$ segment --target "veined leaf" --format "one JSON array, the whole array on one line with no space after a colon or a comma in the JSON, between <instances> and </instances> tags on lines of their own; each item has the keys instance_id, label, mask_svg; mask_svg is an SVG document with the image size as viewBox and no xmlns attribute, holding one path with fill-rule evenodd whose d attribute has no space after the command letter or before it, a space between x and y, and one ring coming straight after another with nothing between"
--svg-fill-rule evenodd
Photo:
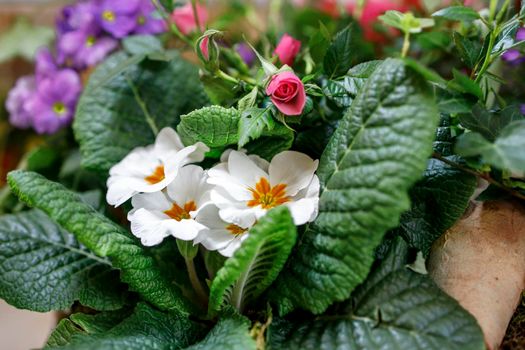
<instances>
[{"instance_id":1,"label":"veined leaf","mask_svg":"<svg viewBox=\"0 0 525 350\"><path fill-rule=\"evenodd\" d=\"M184 350L256 350L256 344L249 334L250 321L245 317L238 315L232 315L228 316L223 316L216 325L202 341Z\"/></svg>"},{"instance_id":2,"label":"veined leaf","mask_svg":"<svg viewBox=\"0 0 525 350\"><path fill-rule=\"evenodd\" d=\"M466 6L452 6L450 7L444 8L432 14L432 17L441 17L449 20L456 21L472 21L476 20L480 18L480 14L471 8Z\"/></svg>"},{"instance_id":3,"label":"veined leaf","mask_svg":"<svg viewBox=\"0 0 525 350\"><path fill-rule=\"evenodd\" d=\"M83 166L98 173L105 178L110 168L136 147L153 143L157 132L167 126L175 127L180 120L179 116L208 104L209 101L199 80L197 69L172 51L174 59L168 62L145 58L141 55L131 56L121 52L112 56L97 68L91 76L79 102L73 127L81 149ZM110 75L114 69L123 64L125 68L117 70L117 74Z\"/></svg>"},{"instance_id":4,"label":"veined leaf","mask_svg":"<svg viewBox=\"0 0 525 350\"><path fill-rule=\"evenodd\" d=\"M80 245L73 236L52 222L45 214L38 210L32 210L21 214L0 216L0 297L15 307L41 312L67 309L77 300L83 305L99 310L114 310L123 306L126 289L119 281L119 275L108 260L99 258Z\"/></svg>"},{"instance_id":5,"label":"veined leaf","mask_svg":"<svg viewBox=\"0 0 525 350\"><path fill-rule=\"evenodd\" d=\"M177 130L181 137L184 143L188 145L200 141L204 143L211 148L220 148L237 143L239 139L239 135L238 126L240 117L240 113L234 108L226 108L218 106L212 106L196 110L186 115L181 116L181 121L177 128Z\"/></svg>"},{"instance_id":6,"label":"veined leaf","mask_svg":"<svg viewBox=\"0 0 525 350\"><path fill-rule=\"evenodd\" d=\"M336 314L318 316L315 320L294 322L290 325L281 325L281 332L270 329L270 335L277 333L276 342L270 339L271 349L306 350L329 349L353 350L364 349L390 349L439 350L443 349L458 350L481 350L485 348L482 332L475 319L454 300L439 289L428 276L419 274L405 267L405 255L398 240L389 255L378 269L371 274L364 283L354 294L352 300L343 305Z\"/></svg>"},{"instance_id":7,"label":"veined leaf","mask_svg":"<svg viewBox=\"0 0 525 350\"><path fill-rule=\"evenodd\" d=\"M518 106L512 105L500 111L488 111L482 104L478 103L473 107L472 112L460 115L460 122L462 126L472 131L480 133L484 137L491 142L495 141L503 129L505 127L509 124L516 121L525 120L525 119Z\"/></svg>"},{"instance_id":8,"label":"veined leaf","mask_svg":"<svg viewBox=\"0 0 525 350\"><path fill-rule=\"evenodd\" d=\"M244 148L246 148L249 154L256 154L269 161L277 154L283 151L291 148L294 140L294 132L284 125L280 123L275 123L275 126L270 130L264 129L260 137L246 144Z\"/></svg>"},{"instance_id":9,"label":"veined leaf","mask_svg":"<svg viewBox=\"0 0 525 350\"><path fill-rule=\"evenodd\" d=\"M245 146L250 140L254 140L262 136L263 132L266 130L271 131L276 125L271 113L270 108L258 108L254 107L245 110L242 114L239 124L239 147Z\"/></svg>"},{"instance_id":10,"label":"veined leaf","mask_svg":"<svg viewBox=\"0 0 525 350\"><path fill-rule=\"evenodd\" d=\"M273 282L284 265L296 240L296 230L287 207L278 207L268 212L250 231L249 236L231 258L227 260L212 282L210 290L209 308L210 314L220 310L224 305L231 304L238 310L243 310L244 306L254 300Z\"/></svg>"},{"instance_id":11,"label":"veined leaf","mask_svg":"<svg viewBox=\"0 0 525 350\"><path fill-rule=\"evenodd\" d=\"M79 241L98 256L110 258L113 266L121 270L121 279L128 284L130 289L141 294L144 299L161 309L176 310L183 312L189 312L189 306L179 291L165 276L161 274L152 257L146 254L145 250L137 243L119 226L82 201L76 194L68 190L60 184L52 182L35 173L20 171L14 171L8 174L8 182L13 191L19 198L30 206L39 208L65 229L74 234Z\"/></svg>"},{"instance_id":12,"label":"veined leaf","mask_svg":"<svg viewBox=\"0 0 525 350\"><path fill-rule=\"evenodd\" d=\"M324 58L324 70L327 76L331 79L342 76L349 70L353 63L353 60L356 56L354 41L354 37L351 26L344 29L335 36L334 40L328 49Z\"/></svg>"},{"instance_id":13,"label":"veined leaf","mask_svg":"<svg viewBox=\"0 0 525 350\"><path fill-rule=\"evenodd\" d=\"M398 225L400 215L409 208L408 190L422 174L432 149L432 141L438 119L436 106L427 84L421 76L401 61L392 59L386 61L372 74L343 118L321 158L318 174L321 181L320 210L318 218L308 226L292 256L272 291L272 299L279 304L280 313L286 313L298 306L320 314L333 302L347 299L353 289L365 279L373 262L373 251L380 242L385 232Z\"/></svg>"}]
</instances>

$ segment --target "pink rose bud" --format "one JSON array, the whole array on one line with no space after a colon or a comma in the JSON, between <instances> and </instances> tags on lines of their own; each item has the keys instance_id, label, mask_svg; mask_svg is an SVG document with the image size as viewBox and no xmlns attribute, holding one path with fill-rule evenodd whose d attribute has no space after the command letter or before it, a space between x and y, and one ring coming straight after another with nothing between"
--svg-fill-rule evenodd
<instances>
[{"instance_id":1,"label":"pink rose bud","mask_svg":"<svg viewBox=\"0 0 525 350\"><path fill-rule=\"evenodd\" d=\"M287 71L274 75L271 79L266 90L267 95L270 96L273 103L284 115L291 116L301 115L306 103L306 95L303 83L293 72Z\"/></svg>"},{"instance_id":2,"label":"pink rose bud","mask_svg":"<svg viewBox=\"0 0 525 350\"><path fill-rule=\"evenodd\" d=\"M209 60L209 51L208 47L209 41L209 37L207 36L205 37L204 37L200 43L200 49L202 53L202 54L206 60Z\"/></svg>"},{"instance_id":3,"label":"pink rose bud","mask_svg":"<svg viewBox=\"0 0 525 350\"><path fill-rule=\"evenodd\" d=\"M294 62L295 58L299 52L301 48L301 42L295 39L288 34L284 34L276 48L274 52L279 58L282 63L291 66Z\"/></svg>"},{"instance_id":4,"label":"pink rose bud","mask_svg":"<svg viewBox=\"0 0 525 350\"><path fill-rule=\"evenodd\" d=\"M172 12L171 17L175 24L182 34L187 35L196 30L197 28L197 22L194 14L192 5L189 1L186 5L177 8ZM204 31L206 22L208 21L208 14L207 9L203 6L197 3L196 10L200 25L202 31Z\"/></svg>"}]
</instances>

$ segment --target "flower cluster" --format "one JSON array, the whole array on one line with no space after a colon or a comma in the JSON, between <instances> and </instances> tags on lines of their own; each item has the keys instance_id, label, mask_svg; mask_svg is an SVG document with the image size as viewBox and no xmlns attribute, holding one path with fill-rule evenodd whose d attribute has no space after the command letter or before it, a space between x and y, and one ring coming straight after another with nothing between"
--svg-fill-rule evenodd
<instances>
[{"instance_id":1,"label":"flower cluster","mask_svg":"<svg viewBox=\"0 0 525 350\"><path fill-rule=\"evenodd\" d=\"M36 58L36 71L34 76L21 77L9 94L6 104L12 126L20 128L33 128L40 134L51 134L70 124L73 118L76 104L82 89L81 72L99 63L110 53L118 48L120 39L133 34L157 34L166 31L166 25L164 21L156 18L155 9L150 0L128 0L124 1L104 0L87 0L64 8L56 23L56 31L57 37L55 55L49 49L41 49Z\"/></svg>"},{"instance_id":2,"label":"flower cluster","mask_svg":"<svg viewBox=\"0 0 525 350\"><path fill-rule=\"evenodd\" d=\"M193 163L201 162L209 148L200 142L190 146L184 146L178 134L172 128L164 128L158 135L154 145L137 148L111 169L108 181L107 202L112 205L119 206L131 198L133 208L128 215L132 233L139 238L144 245L151 246L161 243L168 236L202 245L209 250L218 250L223 256L231 256L247 237L249 229L269 210L277 206L283 205L288 207L296 225L301 225L314 220L318 214L319 180L315 173L318 163L305 154L293 151L285 151L278 154L269 162L255 155L248 155L240 151L228 150L223 153L220 163L207 171Z\"/></svg>"}]
</instances>

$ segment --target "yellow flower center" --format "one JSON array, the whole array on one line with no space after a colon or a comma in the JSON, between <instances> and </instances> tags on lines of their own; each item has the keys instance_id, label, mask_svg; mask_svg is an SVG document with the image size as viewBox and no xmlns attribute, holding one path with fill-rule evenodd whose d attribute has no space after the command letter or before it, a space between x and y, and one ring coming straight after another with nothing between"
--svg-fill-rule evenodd
<instances>
[{"instance_id":1,"label":"yellow flower center","mask_svg":"<svg viewBox=\"0 0 525 350\"><path fill-rule=\"evenodd\" d=\"M146 22L146 17L144 16L139 16L137 19L137 23L140 25L144 25Z\"/></svg>"},{"instance_id":2,"label":"yellow flower center","mask_svg":"<svg viewBox=\"0 0 525 350\"><path fill-rule=\"evenodd\" d=\"M86 40L86 45L87 47L91 47L95 44L96 40L97 39L93 36L88 36Z\"/></svg>"},{"instance_id":3,"label":"yellow flower center","mask_svg":"<svg viewBox=\"0 0 525 350\"><path fill-rule=\"evenodd\" d=\"M249 189L252 193L252 200L248 201L247 205L250 207L255 207L259 205L264 209L270 209L277 206L290 201L290 198L286 194L286 184L278 184L272 187L269 182L266 178L261 178L254 188L256 189L250 188Z\"/></svg>"},{"instance_id":4,"label":"yellow flower center","mask_svg":"<svg viewBox=\"0 0 525 350\"><path fill-rule=\"evenodd\" d=\"M115 13L109 10L105 10L104 12L103 10L102 17L103 19L109 22L114 22L116 18Z\"/></svg>"},{"instance_id":5,"label":"yellow flower center","mask_svg":"<svg viewBox=\"0 0 525 350\"><path fill-rule=\"evenodd\" d=\"M171 218L177 221L180 221L184 219L191 219L190 211L194 211L197 209L196 205L194 201L189 201L182 207L180 207L177 203L173 203L173 204L172 208L163 212Z\"/></svg>"},{"instance_id":6,"label":"yellow flower center","mask_svg":"<svg viewBox=\"0 0 525 350\"><path fill-rule=\"evenodd\" d=\"M57 115L62 116L67 113L67 107L61 102L57 102L53 104L53 110Z\"/></svg>"},{"instance_id":7,"label":"yellow flower center","mask_svg":"<svg viewBox=\"0 0 525 350\"><path fill-rule=\"evenodd\" d=\"M245 233L248 229L243 228L234 224L231 224L226 227L226 229L233 235L240 235Z\"/></svg>"},{"instance_id":8,"label":"yellow flower center","mask_svg":"<svg viewBox=\"0 0 525 350\"><path fill-rule=\"evenodd\" d=\"M156 184L164 180L165 179L164 166L162 165L158 165L151 175L145 177L145 181L146 181L152 185Z\"/></svg>"}]
</instances>

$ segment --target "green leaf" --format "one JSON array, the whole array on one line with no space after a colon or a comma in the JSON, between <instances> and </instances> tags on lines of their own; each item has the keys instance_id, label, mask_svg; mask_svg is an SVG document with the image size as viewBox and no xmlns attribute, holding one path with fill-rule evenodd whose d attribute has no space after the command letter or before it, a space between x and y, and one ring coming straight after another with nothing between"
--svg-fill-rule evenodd
<instances>
[{"instance_id":1,"label":"green leaf","mask_svg":"<svg viewBox=\"0 0 525 350\"><path fill-rule=\"evenodd\" d=\"M419 33L425 28L431 27L435 24L433 19L421 18L417 18L410 12L403 13L395 10L388 10L385 14L378 17L385 25L391 26L400 30L405 33Z\"/></svg>"},{"instance_id":2,"label":"green leaf","mask_svg":"<svg viewBox=\"0 0 525 350\"><path fill-rule=\"evenodd\" d=\"M471 113L460 115L460 122L462 126L470 130L481 134L485 138L490 141L494 142L503 129L505 127L511 123L516 121L525 120L524 116L520 112L519 106L513 105L506 108L500 111L488 111L481 103L477 103L473 108Z\"/></svg>"},{"instance_id":3,"label":"green leaf","mask_svg":"<svg viewBox=\"0 0 525 350\"><path fill-rule=\"evenodd\" d=\"M355 293L350 301L340 306L336 313L319 316L313 320L297 321L284 327L280 324L281 332L270 329L270 335L277 333L277 341L270 340L273 349L304 350L331 349L346 349L351 350L366 349L477 350L485 349L483 334L475 319L454 300L439 289L428 276L419 274L405 267L405 253L398 247L399 241L379 268L375 270Z\"/></svg>"},{"instance_id":4,"label":"green leaf","mask_svg":"<svg viewBox=\"0 0 525 350\"><path fill-rule=\"evenodd\" d=\"M51 349L88 350L95 349L100 350L131 349L179 349L186 348L202 336L202 328L188 319L185 315L178 313L165 313L156 310L144 303L140 303L136 307L132 315L113 327L107 329L107 325L96 328L96 323L90 322L92 327L87 332L72 334L70 338L70 343L65 346L51 347Z\"/></svg>"},{"instance_id":5,"label":"green leaf","mask_svg":"<svg viewBox=\"0 0 525 350\"><path fill-rule=\"evenodd\" d=\"M451 116L441 114L440 118L440 122L439 126L436 130L436 135L435 140L433 146L433 150L444 156L448 156L453 154L453 141L451 123Z\"/></svg>"},{"instance_id":6,"label":"green leaf","mask_svg":"<svg viewBox=\"0 0 525 350\"><path fill-rule=\"evenodd\" d=\"M202 341L185 349L188 350L256 350L256 343L251 337L249 332L250 322L247 318L239 315L232 315L220 318L217 324Z\"/></svg>"},{"instance_id":7,"label":"green leaf","mask_svg":"<svg viewBox=\"0 0 525 350\"><path fill-rule=\"evenodd\" d=\"M353 42L353 32L350 26L344 29L335 36L334 40L328 49L324 58L324 70L327 76L332 79L342 76L351 68L355 57L355 46Z\"/></svg>"},{"instance_id":8,"label":"green leaf","mask_svg":"<svg viewBox=\"0 0 525 350\"><path fill-rule=\"evenodd\" d=\"M213 104L218 105L232 105L236 102L235 98L238 87L235 83L213 76L209 74L205 74L200 78L203 84L206 92Z\"/></svg>"},{"instance_id":9,"label":"green leaf","mask_svg":"<svg viewBox=\"0 0 525 350\"><path fill-rule=\"evenodd\" d=\"M476 82L472 80L467 76L461 73L455 69L453 69L453 73L454 79L448 83L448 87L456 90L463 93L467 93L473 95L479 99L483 99L483 95L482 91L480 87Z\"/></svg>"},{"instance_id":10,"label":"green leaf","mask_svg":"<svg viewBox=\"0 0 525 350\"><path fill-rule=\"evenodd\" d=\"M275 123L275 125L271 130L265 129L260 137L246 144L245 147L249 154L256 154L269 161L277 154L283 151L291 148L294 140L294 134L292 130L286 126L280 123Z\"/></svg>"},{"instance_id":11,"label":"green leaf","mask_svg":"<svg viewBox=\"0 0 525 350\"><path fill-rule=\"evenodd\" d=\"M3 32L3 33L0 37L0 63L5 62L18 56L19 56L29 61L33 60L38 49L44 46L48 46L52 41L54 37L54 33L53 29L49 27L37 26L31 24L27 18L20 17L9 30Z\"/></svg>"},{"instance_id":12,"label":"green leaf","mask_svg":"<svg viewBox=\"0 0 525 350\"><path fill-rule=\"evenodd\" d=\"M238 310L242 311L244 306L255 300L273 282L284 265L296 241L296 229L287 207L277 207L266 214L249 232L249 236L231 258L229 258L218 272L210 287L209 310L211 314L228 304L232 305Z\"/></svg>"},{"instance_id":13,"label":"green leaf","mask_svg":"<svg viewBox=\"0 0 525 350\"><path fill-rule=\"evenodd\" d=\"M461 59L469 68L473 68L477 63L480 57L482 46L479 41L469 39L457 32L454 32L453 35L455 46L459 54Z\"/></svg>"},{"instance_id":14,"label":"green leaf","mask_svg":"<svg viewBox=\"0 0 525 350\"><path fill-rule=\"evenodd\" d=\"M525 120L514 122L506 126L501 132L498 138L492 143L486 139L480 134L473 132L461 135L456 144L456 153L465 157L481 156L484 162L503 170L508 170L512 172L525 172L525 152L521 151L525 148Z\"/></svg>"},{"instance_id":15,"label":"green leaf","mask_svg":"<svg viewBox=\"0 0 525 350\"><path fill-rule=\"evenodd\" d=\"M331 37L330 33L326 27L322 22L319 22L319 30L314 31L312 35L309 40L309 44L308 45L310 54L314 62L322 62L330 45Z\"/></svg>"},{"instance_id":16,"label":"green leaf","mask_svg":"<svg viewBox=\"0 0 525 350\"><path fill-rule=\"evenodd\" d=\"M462 217L469 204L469 200L477 186L477 178L435 159L431 159L422 179L414 187L410 192L412 208L402 215L400 225L394 232L401 235L411 246L421 251L427 256L433 243L439 237ZM447 158L456 163L461 162L458 156Z\"/></svg>"},{"instance_id":17,"label":"green leaf","mask_svg":"<svg viewBox=\"0 0 525 350\"><path fill-rule=\"evenodd\" d=\"M480 18L480 14L473 9L469 7L463 6L452 6L450 7L444 8L432 14L432 17L441 17L449 20L456 21L473 21Z\"/></svg>"},{"instance_id":18,"label":"green leaf","mask_svg":"<svg viewBox=\"0 0 525 350\"><path fill-rule=\"evenodd\" d=\"M128 233L122 228L101 214L81 200L79 196L57 183L52 182L35 173L20 171L14 171L8 174L8 182L14 193L24 202L30 206L41 209L62 227L75 235L79 242L101 257L108 257L111 261L113 266L121 270L121 279L128 284L130 289L141 294L144 299L161 309L176 310L183 312L190 312L189 306L177 288L161 273L154 261L136 241L130 238Z\"/></svg>"},{"instance_id":19,"label":"green leaf","mask_svg":"<svg viewBox=\"0 0 525 350\"><path fill-rule=\"evenodd\" d=\"M272 299L278 303L281 315L298 306L320 314L333 302L347 299L353 289L365 279L373 260L373 252L387 230L398 226L400 214L409 208L408 190L422 174L432 149L432 142L438 119L438 114L429 86L420 75L399 60L389 59L377 68L361 90L349 111L345 114L321 159L318 174L321 181L321 190L318 219L308 226L284 271L279 277Z\"/></svg>"},{"instance_id":20,"label":"green leaf","mask_svg":"<svg viewBox=\"0 0 525 350\"><path fill-rule=\"evenodd\" d=\"M357 65L349 70L343 78L335 80L328 80L324 82L323 91L326 97L335 103L338 108L347 108L351 105L357 94L369 77L381 63L381 61L370 61Z\"/></svg>"},{"instance_id":21,"label":"green leaf","mask_svg":"<svg viewBox=\"0 0 525 350\"><path fill-rule=\"evenodd\" d=\"M32 210L21 214L0 216L0 297L15 307L41 312L67 309L77 300L83 305L99 310L113 310L122 307L126 293L126 287L119 283L119 273L112 268L110 262L96 256L80 245L72 235L51 222L45 214L37 210Z\"/></svg>"},{"instance_id":22,"label":"green leaf","mask_svg":"<svg viewBox=\"0 0 525 350\"><path fill-rule=\"evenodd\" d=\"M275 126L275 122L272 116L270 107L266 108L255 108L250 108L244 111L239 122L239 141L238 143L239 147L243 147L251 140L255 140L262 136L265 130L271 131Z\"/></svg>"},{"instance_id":23,"label":"green leaf","mask_svg":"<svg viewBox=\"0 0 525 350\"><path fill-rule=\"evenodd\" d=\"M152 144L158 131L167 126L175 127L179 121L179 116L208 104L208 100L199 81L197 69L176 54L174 60L167 62L141 58L140 63L133 61L127 62L137 56L130 57L122 52L112 56L97 68L91 76L78 105L73 128L83 156L83 166L98 173L105 178L110 168L136 147ZM123 63L125 69L120 69L108 82L107 77Z\"/></svg>"},{"instance_id":24,"label":"green leaf","mask_svg":"<svg viewBox=\"0 0 525 350\"><path fill-rule=\"evenodd\" d=\"M239 135L238 126L240 117L240 113L234 108L226 108L218 106L212 106L196 110L186 115L181 116L181 121L177 128L178 133L185 144L193 144L199 141L204 143L211 148L220 148L237 143L239 139Z\"/></svg>"},{"instance_id":25,"label":"green leaf","mask_svg":"<svg viewBox=\"0 0 525 350\"><path fill-rule=\"evenodd\" d=\"M164 51L162 43L157 37L150 35L135 35L124 38L122 42L124 50L131 55L149 54L153 52L160 52Z\"/></svg>"}]
</instances>

